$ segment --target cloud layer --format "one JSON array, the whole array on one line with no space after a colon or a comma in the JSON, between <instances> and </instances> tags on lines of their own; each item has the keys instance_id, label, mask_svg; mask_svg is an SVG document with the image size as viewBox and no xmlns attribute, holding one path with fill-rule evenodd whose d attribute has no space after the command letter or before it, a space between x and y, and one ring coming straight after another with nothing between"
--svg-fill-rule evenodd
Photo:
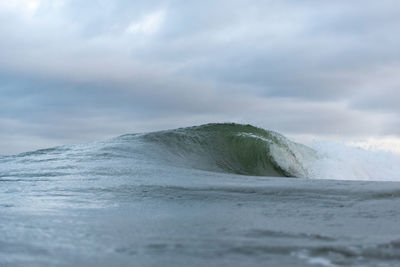
<instances>
[{"instance_id":1,"label":"cloud layer","mask_svg":"<svg viewBox=\"0 0 400 267\"><path fill-rule=\"evenodd\" d=\"M294 135L363 137L389 135L400 136L400 38L397 33L400 26L400 4L397 0L319 1L315 0L293 1L251 1L227 0L207 1L151 0L147 1L107 0L88 1L68 0L13 0L0 2L0 154L14 153L46 146L100 139L130 132L137 132L191 125L208 122L229 121L248 123Z\"/></svg>"}]
</instances>

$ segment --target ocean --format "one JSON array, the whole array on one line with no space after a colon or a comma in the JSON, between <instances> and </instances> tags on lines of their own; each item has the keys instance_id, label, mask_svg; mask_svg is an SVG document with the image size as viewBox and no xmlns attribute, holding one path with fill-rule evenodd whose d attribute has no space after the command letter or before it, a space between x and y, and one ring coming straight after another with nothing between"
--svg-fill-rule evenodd
<instances>
[{"instance_id":1,"label":"ocean","mask_svg":"<svg viewBox=\"0 0 400 267\"><path fill-rule=\"evenodd\" d=\"M293 142L278 133L246 125L224 123L204 125L150 133L124 135L110 140L51 148L9 156L0 156L0 266L254 266L400 266L400 157L390 153L370 151L336 144L322 144L311 147Z\"/></svg>"}]
</instances>

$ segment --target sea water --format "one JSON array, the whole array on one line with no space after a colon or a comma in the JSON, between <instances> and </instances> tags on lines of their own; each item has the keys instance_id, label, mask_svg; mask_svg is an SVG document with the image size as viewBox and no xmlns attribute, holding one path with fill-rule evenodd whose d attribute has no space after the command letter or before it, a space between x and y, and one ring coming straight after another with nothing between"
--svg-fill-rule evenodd
<instances>
[{"instance_id":1,"label":"sea water","mask_svg":"<svg viewBox=\"0 0 400 267\"><path fill-rule=\"evenodd\" d=\"M292 142L279 134L248 125L226 124L210 124L201 126L152 133L126 135L102 142L52 148L10 156L0 156L0 266L400 266L400 169L400 159L392 154L331 145L306 146Z\"/></svg>"}]
</instances>

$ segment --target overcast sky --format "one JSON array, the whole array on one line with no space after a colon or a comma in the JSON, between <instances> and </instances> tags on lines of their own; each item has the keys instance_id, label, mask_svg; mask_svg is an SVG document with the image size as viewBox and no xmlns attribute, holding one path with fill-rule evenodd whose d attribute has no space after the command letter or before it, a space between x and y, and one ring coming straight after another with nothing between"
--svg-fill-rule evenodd
<instances>
[{"instance_id":1,"label":"overcast sky","mask_svg":"<svg viewBox=\"0 0 400 267\"><path fill-rule=\"evenodd\" d=\"M50 146L98 140L129 133L180 127L212 122L231 122L248 123L290 135L300 135L320 137L335 136L350 138L400 136L400 0L342 0L332 1L310 0L263 1L215 0L189 1L185 0L145 1L117 0L0 0L0 154L10 154Z\"/></svg>"}]
</instances>

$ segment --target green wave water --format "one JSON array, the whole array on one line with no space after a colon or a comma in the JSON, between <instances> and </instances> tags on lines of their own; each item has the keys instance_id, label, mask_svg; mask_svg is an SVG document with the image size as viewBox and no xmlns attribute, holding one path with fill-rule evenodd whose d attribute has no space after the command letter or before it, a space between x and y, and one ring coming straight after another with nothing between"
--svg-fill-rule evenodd
<instances>
[{"instance_id":1,"label":"green wave water","mask_svg":"<svg viewBox=\"0 0 400 267\"><path fill-rule=\"evenodd\" d=\"M173 162L199 169L232 173L246 175L284 177L291 177L306 176L307 172L303 165L302 161L305 154L312 155L315 153L312 149L300 144L294 143L278 133L266 130L249 125L245 125L230 123L220 123L218 124L209 124L198 126L158 132L146 134L142 137L146 141L160 145L165 149L164 153L168 152L167 158Z\"/></svg>"}]
</instances>

